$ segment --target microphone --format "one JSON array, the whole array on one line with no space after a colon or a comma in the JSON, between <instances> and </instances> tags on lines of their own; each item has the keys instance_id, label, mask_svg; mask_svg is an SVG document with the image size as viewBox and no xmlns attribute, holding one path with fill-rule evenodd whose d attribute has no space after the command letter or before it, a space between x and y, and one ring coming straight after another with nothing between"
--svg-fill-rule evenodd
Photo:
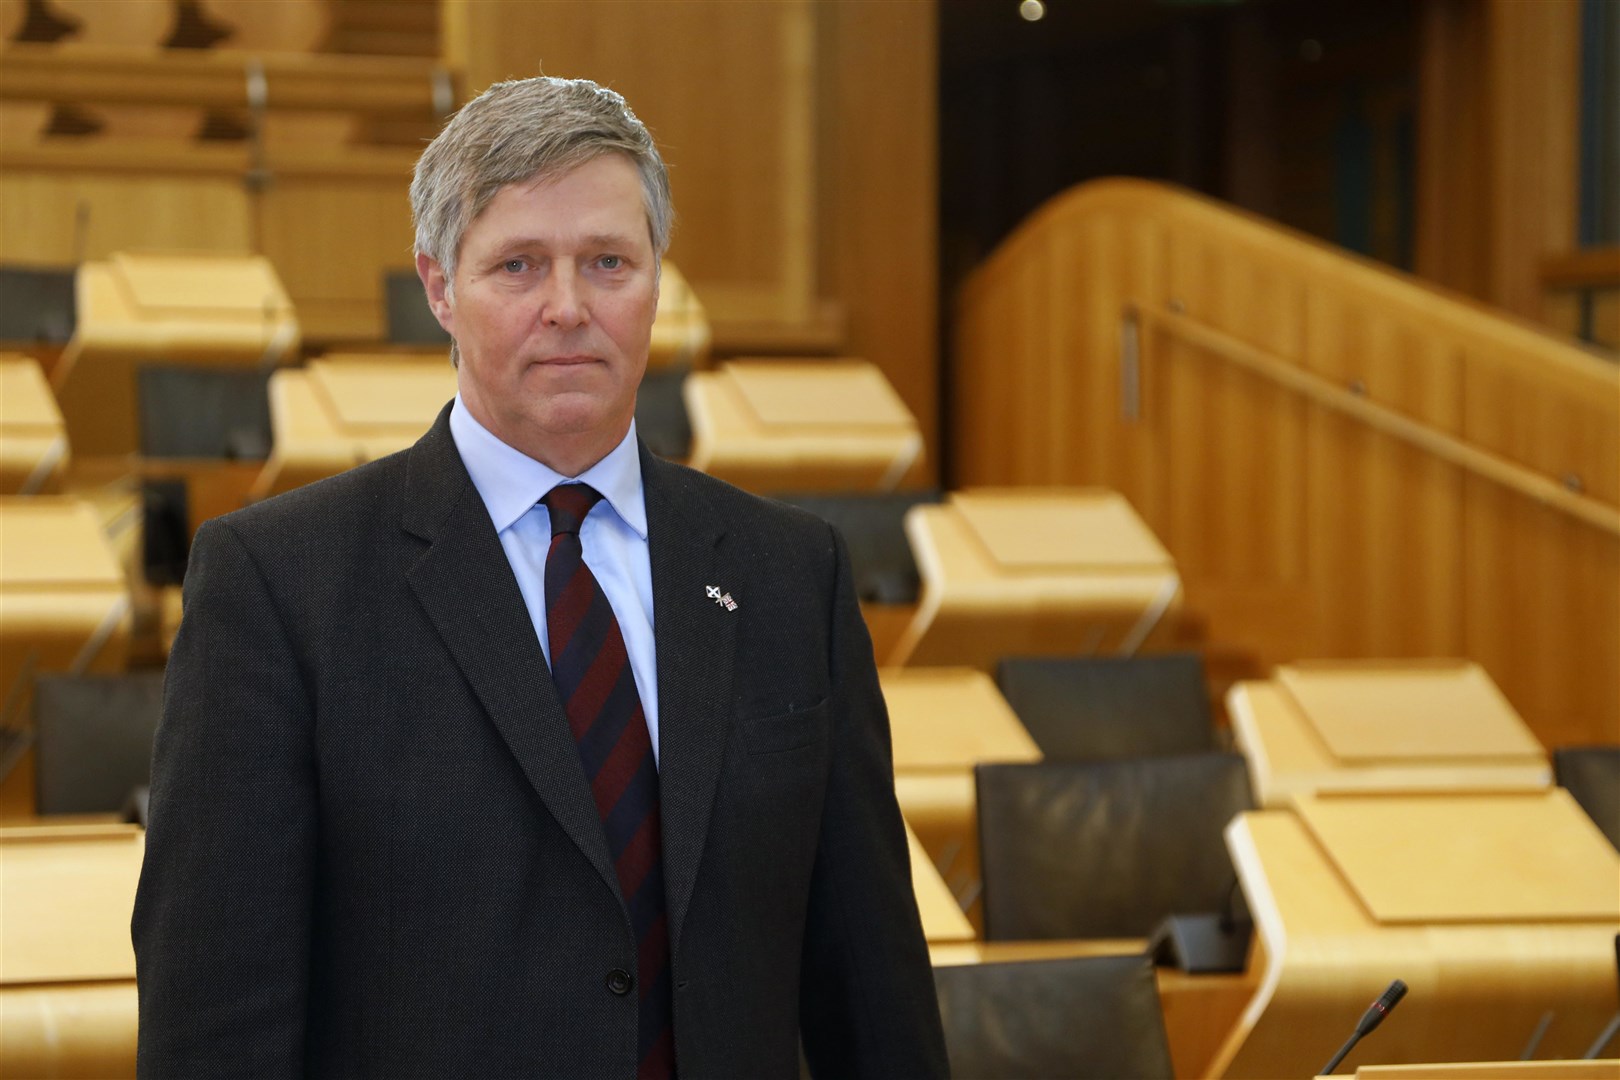
<instances>
[{"instance_id":1,"label":"microphone","mask_svg":"<svg viewBox=\"0 0 1620 1080\"><path fill-rule=\"evenodd\" d=\"M1540 1019L1531 1036L1521 1053L1519 1060L1524 1061L1532 1060L1546 1032L1549 1028L1555 1016L1555 1010L1547 1010Z\"/></svg>"},{"instance_id":2,"label":"microphone","mask_svg":"<svg viewBox=\"0 0 1620 1080\"><path fill-rule=\"evenodd\" d=\"M1357 1025L1355 1031L1321 1071L1320 1075L1327 1075L1332 1073L1356 1044L1379 1025L1391 1010L1407 993L1407 985L1397 978L1367 1010Z\"/></svg>"}]
</instances>

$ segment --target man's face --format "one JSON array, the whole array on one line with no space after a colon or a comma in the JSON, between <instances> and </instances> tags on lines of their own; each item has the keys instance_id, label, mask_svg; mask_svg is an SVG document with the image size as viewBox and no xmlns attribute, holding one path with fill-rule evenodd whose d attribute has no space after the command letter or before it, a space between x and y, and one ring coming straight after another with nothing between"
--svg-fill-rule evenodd
<instances>
[{"instance_id":1,"label":"man's face","mask_svg":"<svg viewBox=\"0 0 1620 1080\"><path fill-rule=\"evenodd\" d=\"M418 267L437 319L458 342L458 389L470 413L501 440L571 477L592 465L622 440L633 417L636 391L645 370L658 293L657 266L638 171L625 155L610 152L548 179L513 184L501 189L463 235L451 300L439 265L419 254Z\"/></svg>"}]
</instances>

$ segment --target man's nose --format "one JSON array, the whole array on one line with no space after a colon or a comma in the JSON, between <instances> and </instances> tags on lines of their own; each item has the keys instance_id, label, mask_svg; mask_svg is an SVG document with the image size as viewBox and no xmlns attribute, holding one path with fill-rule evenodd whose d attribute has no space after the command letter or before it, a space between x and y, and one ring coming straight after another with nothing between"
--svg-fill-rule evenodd
<instances>
[{"instance_id":1,"label":"man's nose","mask_svg":"<svg viewBox=\"0 0 1620 1080\"><path fill-rule=\"evenodd\" d=\"M550 274L543 290L541 317L545 325L561 329L570 329L588 321L587 285L573 267L562 263Z\"/></svg>"}]
</instances>

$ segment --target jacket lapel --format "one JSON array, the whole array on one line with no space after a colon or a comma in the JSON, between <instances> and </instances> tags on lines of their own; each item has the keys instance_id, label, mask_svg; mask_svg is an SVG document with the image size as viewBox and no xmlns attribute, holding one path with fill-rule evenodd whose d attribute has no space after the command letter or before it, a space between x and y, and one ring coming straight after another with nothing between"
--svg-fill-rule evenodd
<instances>
[{"instance_id":1,"label":"jacket lapel","mask_svg":"<svg viewBox=\"0 0 1620 1080\"><path fill-rule=\"evenodd\" d=\"M407 580L474 691L545 806L616 894L618 888L603 829L563 710L517 584L483 502L465 470L449 430L447 406L427 435L410 450L403 528L431 545L406 574Z\"/></svg>"},{"instance_id":2,"label":"jacket lapel","mask_svg":"<svg viewBox=\"0 0 1620 1080\"><path fill-rule=\"evenodd\" d=\"M657 659L661 803L667 903L672 948L679 947L681 928L690 902L707 834L728 732L737 613L716 602L706 591L712 585L726 593L736 584L727 580L721 556L724 528L684 470L658 459L641 448L651 558Z\"/></svg>"}]
</instances>

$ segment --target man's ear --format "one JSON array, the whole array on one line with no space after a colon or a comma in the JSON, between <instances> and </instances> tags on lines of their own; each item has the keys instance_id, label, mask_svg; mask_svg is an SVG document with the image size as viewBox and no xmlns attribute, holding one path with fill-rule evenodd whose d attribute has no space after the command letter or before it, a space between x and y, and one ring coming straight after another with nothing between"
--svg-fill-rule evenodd
<instances>
[{"instance_id":1,"label":"man's ear","mask_svg":"<svg viewBox=\"0 0 1620 1080\"><path fill-rule=\"evenodd\" d=\"M440 263L423 253L418 252L415 257L417 273L423 285L429 305L437 321L446 332L454 336L453 321L453 311L447 295L448 282Z\"/></svg>"}]
</instances>

